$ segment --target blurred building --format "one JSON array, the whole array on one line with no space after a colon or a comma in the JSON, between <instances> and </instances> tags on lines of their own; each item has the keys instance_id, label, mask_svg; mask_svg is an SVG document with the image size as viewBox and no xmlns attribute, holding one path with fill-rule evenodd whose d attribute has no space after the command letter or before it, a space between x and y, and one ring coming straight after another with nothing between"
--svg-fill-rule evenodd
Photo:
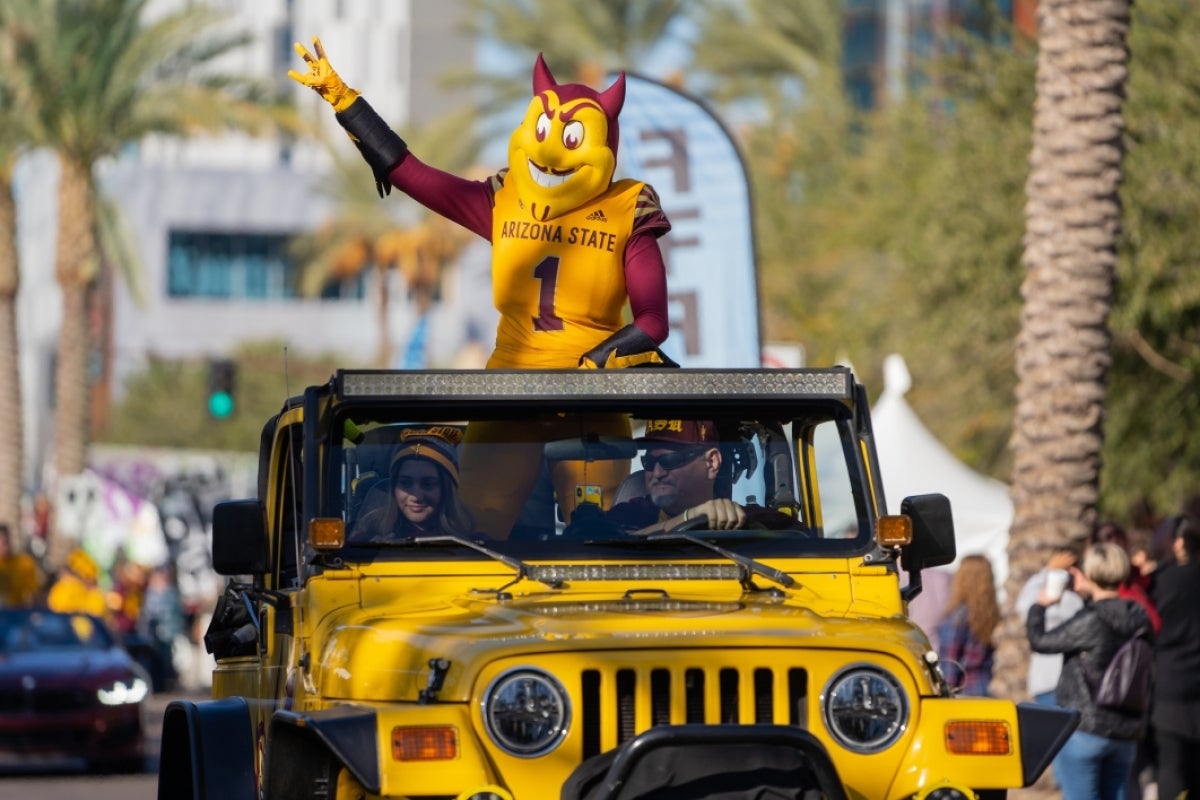
<instances>
[{"instance_id":1,"label":"blurred building","mask_svg":"<svg viewBox=\"0 0 1200 800\"><path fill-rule=\"evenodd\" d=\"M861 108L882 106L903 96L908 89L922 80L921 63L948 42L946 34L951 28L989 35L986 9L990 0L845 0L843 16L845 82L850 95ZM996 14L1027 36L1034 36L1037 0L994 0Z\"/></svg>"},{"instance_id":2,"label":"blurred building","mask_svg":"<svg viewBox=\"0 0 1200 800\"><path fill-rule=\"evenodd\" d=\"M301 298L297 291L298 266L286 255L287 240L318 225L331 209L319 186L329 158L321 145L229 136L187 141L148 139L99 170L101 185L118 204L141 261L140 293L119 277L112 285L110 353L96 352L93 381L106 375L118 396L123 378L142 367L148 354L178 360L228 354L243 340L280 339L299 352L374 354L379 334L370 300L372 275L331 286L320 299ZM443 92L438 80L449 68L474 64L475 44L459 30L464 3L454 0L204 0L228 16L227 26L253 34L254 42L218 65L224 71L258 77L294 94L302 112L320 120L336 141L346 141L329 108L316 94L288 79L286 71L303 67L291 44L319 35L339 72L393 125L421 124L472 98ZM49 450L54 356L61 311L54 275L57 163L42 152L23 161L16 175L23 282L19 308L28 483L37 484ZM198 0L152 0L146 13L161 14ZM398 328L408 324L403 306L394 310Z\"/></svg>"}]
</instances>

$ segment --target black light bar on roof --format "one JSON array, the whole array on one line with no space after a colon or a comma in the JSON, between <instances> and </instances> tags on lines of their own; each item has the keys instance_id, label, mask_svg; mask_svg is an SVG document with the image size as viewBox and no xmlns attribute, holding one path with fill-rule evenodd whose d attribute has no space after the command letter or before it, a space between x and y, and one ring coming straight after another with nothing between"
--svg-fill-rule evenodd
<instances>
[{"instance_id":1,"label":"black light bar on roof","mask_svg":"<svg viewBox=\"0 0 1200 800\"><path fill-rule=\"evenodd\" d=\"M362 371L344 370L339 372L342 398L395 397L512 400L541 396L565 398L626 397L663 397L780 398L849 399L852 392L851 372L844 368L786 370L762 369L717 370L636 368L620 370L521 370Z\"/></svg>"}]
</instances>

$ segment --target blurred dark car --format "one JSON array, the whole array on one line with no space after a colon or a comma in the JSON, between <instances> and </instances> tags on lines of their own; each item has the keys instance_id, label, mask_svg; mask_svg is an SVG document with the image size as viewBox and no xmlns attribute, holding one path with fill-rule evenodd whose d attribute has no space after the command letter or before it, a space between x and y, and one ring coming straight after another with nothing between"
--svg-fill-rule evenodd
<instances>
[{"instance_id":1,"label":"blurred dark car","mask_svg":"<svg viewBox=\"0 0 1200 800\"><path fill-rule=\"evenodd\" d=\"M144 669L136 663L100 619L86 614L59 613L43 609L0 609L0 766L27 768L59 760L83 760L91 770L140 772L144 764L144 713L151 682Z\"/></svg>"}]
</instances>

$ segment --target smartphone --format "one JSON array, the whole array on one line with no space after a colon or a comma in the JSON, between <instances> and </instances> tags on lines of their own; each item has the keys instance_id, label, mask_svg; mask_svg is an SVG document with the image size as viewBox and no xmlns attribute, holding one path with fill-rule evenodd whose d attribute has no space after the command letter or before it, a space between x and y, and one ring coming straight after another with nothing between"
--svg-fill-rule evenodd
<instances>
[{"instance_id":1,"label":"smartphone","mask_svg":"<svg viewBox=\"0 0 1200 800\"><path fill-rule=\"evenodd\" d=\"M602 508L603 488L598 485L585 485L581 484L576 486L575 491L575 506L576 508L585 503L590 503Z\"/></svg>"}]
</instances>

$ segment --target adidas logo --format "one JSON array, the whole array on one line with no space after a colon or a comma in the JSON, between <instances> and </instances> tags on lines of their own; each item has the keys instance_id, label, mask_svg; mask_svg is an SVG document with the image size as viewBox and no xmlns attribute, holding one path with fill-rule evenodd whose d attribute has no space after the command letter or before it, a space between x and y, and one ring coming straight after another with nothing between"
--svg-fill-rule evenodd
<instances>
[{"instance_id":1,"label":"adidas logo","mask_svg":"<svg viewBox=\"0 0 1200 800\"><path fill-rule=\"evenodd\" d=\"M588 215L585 219L589 221L607 222L608 221L603 211L599 209Z\"/></svg>"}]
</instances>

